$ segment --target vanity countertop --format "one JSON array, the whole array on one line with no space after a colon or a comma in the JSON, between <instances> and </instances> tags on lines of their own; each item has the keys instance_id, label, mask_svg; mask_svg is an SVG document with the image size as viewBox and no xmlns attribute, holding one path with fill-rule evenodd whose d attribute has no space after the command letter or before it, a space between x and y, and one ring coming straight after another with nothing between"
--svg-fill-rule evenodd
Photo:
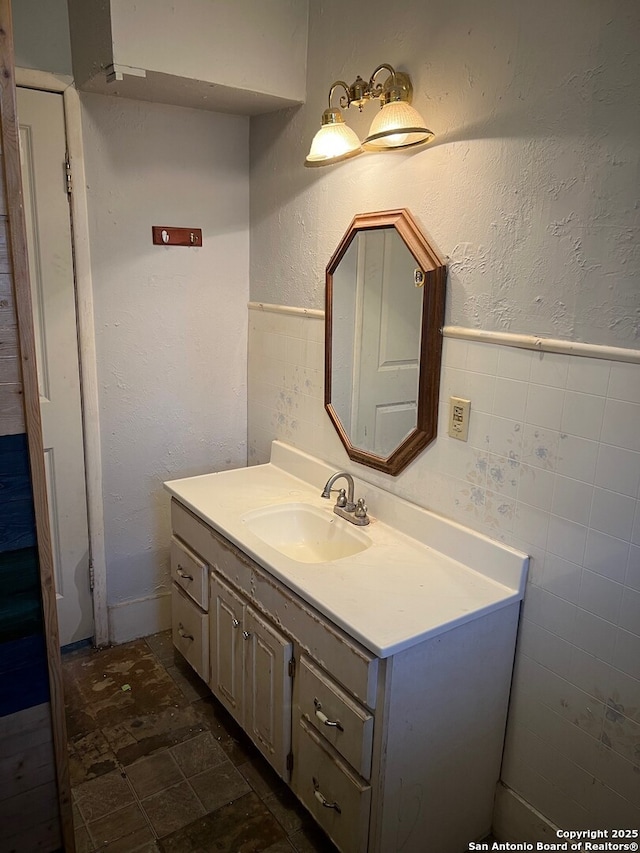
<instances>
[{"instance_id":1,"label":"vanity countertop","mask_svg":"<svg viewBox=\"0 0 640 853\"><path fill-rule=\"evenodd\" d=\"M176 499L377 656L386 657L454 627L522 599L528 561L526 555L362 481L356 480L356 498L365 494L372 522L360 529L372 542L370 547L354 555L330 562L304 564L281 553L248 530L243 518L251 510L291 503L305 503L324 511L341 524L352 526L332 513L333 502L319 497L325 482L336 468L280 442L273 442L271 463L170 481L164 486Z\"/></svg>"}]
</instances>

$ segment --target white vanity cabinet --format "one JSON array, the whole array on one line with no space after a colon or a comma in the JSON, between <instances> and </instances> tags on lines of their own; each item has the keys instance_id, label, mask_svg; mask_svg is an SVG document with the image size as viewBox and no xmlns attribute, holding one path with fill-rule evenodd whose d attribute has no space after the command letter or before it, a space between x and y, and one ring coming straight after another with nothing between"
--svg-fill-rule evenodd
<instances>
[{"instance_id":1,"label":"white vanity cabinet","mask_svg":"<svg viewBox=\"0 0 640 853\"><path fill-rule=\"evenodd\" d=\"M210 639L209 670L205 677L213 691L343 853L426 853L461 853L490 831L494 794L499 774L519 606L515 600L380 658L174 498L172 504L173 540L209 570L208 624L202 623L202 640ZM380 619L402 619L402 613L386 611L391 594L379 602ZM180 634L174 628L174 641L180 650Z\"/></svg>"}]
</instances>

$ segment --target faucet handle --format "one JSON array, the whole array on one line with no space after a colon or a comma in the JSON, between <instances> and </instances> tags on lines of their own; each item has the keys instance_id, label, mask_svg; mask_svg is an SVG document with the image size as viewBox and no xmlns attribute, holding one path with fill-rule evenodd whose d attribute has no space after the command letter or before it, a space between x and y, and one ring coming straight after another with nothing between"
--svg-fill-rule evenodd
<instances>
[{"instance_id":1,"label":"faucet handle","mask_svg":"<svg viewBox=\"0 0 640 853\"><path fill-rule=\"evenodd\" d=\"M355 517L359 519L368 519L367 515L368 509L365 503L365 499L361 498L357 500L355 511Z\"/></svg>"},{"instance_id":2,"label":"faucet handle","mask_svg":"<svg viewBox=\"0 0 640 853\"><path fill-rule=\"evenodd\" d=\"M346 489L340 489L335 505L344 509L347 505Z\"/></svg>"}]
</instances>

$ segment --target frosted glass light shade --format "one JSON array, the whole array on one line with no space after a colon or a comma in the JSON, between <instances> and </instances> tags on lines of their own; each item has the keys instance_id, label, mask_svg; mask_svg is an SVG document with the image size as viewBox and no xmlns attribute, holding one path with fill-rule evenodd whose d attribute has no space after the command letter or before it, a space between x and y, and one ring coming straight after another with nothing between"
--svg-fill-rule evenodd
<instances>
[{"instance_id":1,"label":"frosted glass light shade","mask_svg":"<svg viewBox=\"0 0 640 853\"><path fill-rule=\"evenodd\" d=\"M313 138L310 150L305 161L305 166L315 167L332 164L345 160L362 153L362 147L359 139L353 130L345 124L339 110L325 110L322 121L322 126Z\"/></svg>"},{"instance_id":2,"label":"frosted glass light shade","mask_svg":"<svg viewBox=\"0 0 640 853\"><path fill-rule=\"evenodd\" d=\"M405 101L394 100L384 105L380 110L372 122L369 134L362 144L366 149L372 151L381 151L396 148L405 148L426 143L432 139L434 135L425 125L422 117L410 104Z\"/></svg>"}]
</instances>

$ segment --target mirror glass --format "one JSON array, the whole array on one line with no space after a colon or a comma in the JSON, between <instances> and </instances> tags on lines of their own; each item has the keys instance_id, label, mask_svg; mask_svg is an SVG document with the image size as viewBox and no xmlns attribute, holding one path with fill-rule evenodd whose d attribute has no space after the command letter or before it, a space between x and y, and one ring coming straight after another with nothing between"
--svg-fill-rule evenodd
<instances>
[{"instance_id":1,"label":"mirror glass","mask_svg":"<svg viewBox=\"0 0 640 853\"><path fill-rule=\"evenodd\" d=\"M436 434L441 345L441 326L444 303L445 265L407 211L391 211L356 216L327 267L325 406L351 458L394 475L405 467Z\"/></svg>"},{"instance_id":2,"label":"mirror glass","mask_svg":"<svg viewBox=\"0 0 640 853\"><path fill-rule=\"evenodd\" d=\"M381 457L388 457L416 426L421 328L422 291L414 283L415 260L394 227L357 232L333 276L332 401L336 413L355 446Z\"/></svg>"}]
</instances>

